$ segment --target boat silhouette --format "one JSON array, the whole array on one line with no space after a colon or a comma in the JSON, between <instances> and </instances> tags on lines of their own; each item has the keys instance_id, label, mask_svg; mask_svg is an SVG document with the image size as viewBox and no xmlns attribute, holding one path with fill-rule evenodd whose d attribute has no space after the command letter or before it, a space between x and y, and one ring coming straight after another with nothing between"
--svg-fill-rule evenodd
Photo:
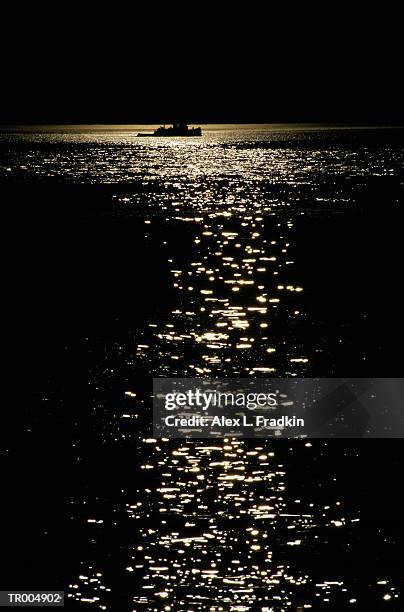
<instances>
[{"instance_id":1,"label":"boat silhouette","mask_svg":"<svg viewBox=\"0 0 404 612\"><path fill-rule=\"evenodd\" d=\"M172 126L168 127L162 126L158 128L153 132L146 132L137 134L138 137L179 137L202 136L202 131L200 127L190 128L186 123L182 122L175 122Z\"/></svg>"}]
</instances>

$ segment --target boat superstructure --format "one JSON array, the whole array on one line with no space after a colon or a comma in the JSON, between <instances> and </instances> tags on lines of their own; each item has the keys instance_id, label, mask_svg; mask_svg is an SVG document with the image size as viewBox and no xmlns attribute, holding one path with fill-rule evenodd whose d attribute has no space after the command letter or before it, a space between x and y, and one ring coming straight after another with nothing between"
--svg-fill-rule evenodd
<instances>
[{"instance_id":1,"label":"boat superstructure","mask_svg":"<svg viewBox=\"0 0 404 612\"><path fill-rule=\"evenodd\" d=\"M170 127L163 126L159 127L153 132L146 132L137 134L138 137L181 137L200 136L202 135L202 131L200 127L195 127L191 128L184 122L174 122Z\"/></svg>"}]
</instances>

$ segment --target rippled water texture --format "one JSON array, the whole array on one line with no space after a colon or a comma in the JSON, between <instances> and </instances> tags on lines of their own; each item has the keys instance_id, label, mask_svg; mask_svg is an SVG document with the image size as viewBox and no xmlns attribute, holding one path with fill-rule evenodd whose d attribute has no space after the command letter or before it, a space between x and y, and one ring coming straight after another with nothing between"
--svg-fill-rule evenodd
<instances>
[{"instance_id":1,"label":"rippled water texture","mask_svg":"<svg viewBox=\"0 0 404 612\"><path fill-rule=\"evenodd\" d=\"M386 130L311 130L216 126L208 128L201 139L135 139L138 128L110 131L73 128L69 133L3 134L1 180L9 184L44 186L65 190L63 207L88 210L89 223L120 222L126 229L115 238L109 259L138 302L119 325L119 334L112 325L107 339L88 334L82 340L91 356L87 417L106 458L111 449L122 448L121 466L114 450L113 470L120 472L120 489L106 495L101 482L84 486L69 499L70 518L82 544L67 592L77 609L197 611L202 610L266 611L363 609L364 601L376 602L372 610L398 609L398 581L387 570L363 577L355 569L361 544L360 506L351 477L359 470L359 447L319 441L224 440L216 443L157 440L150 438L150 383L152 376L261 376L358 375L358 370L345 373L341 365L355 357L357 364L374 363L366 342L352 337L352 329L370 316L359 297L352 297L356 280L343 281L344 268L357 247L344 245L345 231L354 234L368 215L393 214L400 204L404 178L402 132ZM77 425L73 453L85 463L88 440ZM339 296L332 315L324 313L324 304L337 283ZM377 233L368 254L357 254L377 270ZM114 304L128 297L115 289L103 299ZM107 287L113 273L110 269L96 278ZM333 223L335 247L324 236ZM375 337L369 341L382 353L382 343ZM147 269L152 277L145 291ZM108 238L108 223L101 234ZM115 477L106 470L109 484Z\"/></svg>"}]
</instances>

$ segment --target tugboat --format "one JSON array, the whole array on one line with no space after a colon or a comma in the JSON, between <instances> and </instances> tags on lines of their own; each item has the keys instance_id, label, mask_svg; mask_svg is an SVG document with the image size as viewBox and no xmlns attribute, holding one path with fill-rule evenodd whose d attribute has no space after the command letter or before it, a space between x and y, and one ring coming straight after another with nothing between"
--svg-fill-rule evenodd
<instances>
[{"instance_id":1,"label":"tugboat","mask_svg":"<svg viewBox=\"0 0 404 612\"><path fill-rule=\"evenodd\" d=\"M175 122L172 126L168 127L163 126L158 128L153 132L139 133L136 135L139 137L179 137L200 136L202 135L202 131L200 127L195 128L191 128L184 122Z\"/></svg>"}]
</instances>

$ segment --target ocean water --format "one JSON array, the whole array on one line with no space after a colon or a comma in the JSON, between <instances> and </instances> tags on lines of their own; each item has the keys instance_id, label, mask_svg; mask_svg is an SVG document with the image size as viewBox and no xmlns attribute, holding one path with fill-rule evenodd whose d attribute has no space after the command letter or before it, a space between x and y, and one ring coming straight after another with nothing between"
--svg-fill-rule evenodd
<instances>
[{"instance_id":1,"label":"ocean water","mask_svg":"<svg viewBox=\"0 0 404 612\"><path fill-rule=\"evenodd\" d=\"M62 420L71 453L66 484L70 546L64 571L70 609L195 611L204 610L364 610L400 610L401 569L394 559L400 536L396 513L390 508L402 453L379 441L300 441L270 440L170 441L151 438L151 381L153 376L209 377L308 376L397 376L400 368L399 262L404 180L404 137L401 129L347 129L289 126L206 126L202 139L136 139L143 126L78 127L6 132L0 136L0 182L20 235L24 291L37 296L29 312L39 330L34 333L39 363L35 384L35 411L46 405L45 417L32 416L34 433Z\"/></svg>"}]
</instances>

